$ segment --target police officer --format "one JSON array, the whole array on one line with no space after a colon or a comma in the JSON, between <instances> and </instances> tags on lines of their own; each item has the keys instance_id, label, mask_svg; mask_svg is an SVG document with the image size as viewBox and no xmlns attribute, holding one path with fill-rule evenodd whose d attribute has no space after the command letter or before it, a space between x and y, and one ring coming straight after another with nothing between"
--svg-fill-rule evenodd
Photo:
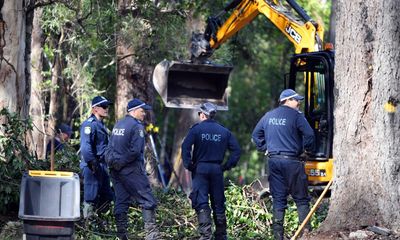
<instances>
[{"instance_id":1,"label":"police officer","mask_svg":"<svg viewBox=\"0 0 400 240\"><path fill-rule=\"evenodd\" d=\"M106 155L106 160L109 166L112 180L116 195L114 214L116 221L118 238L123 240L128 239L127 232L127 214L132 198L139 204L142 209L142 213L146 235L146 239L156 239L160 238L158 229L156 225L155 212L157 204L152 192L145 170L144 163L145 129L144 131L143 121L146 114L145 110L149 110L152 108L139 99L134 99L128 102L127 109L128 114L121 120L117 122L113 129Z\"/></svg>"},{"instance_id":2,"label":"police officer","mask_svg":"<svg viewBox=\"0 0 400 240\"><path fill-rule=\"evenodd\" d=\"M63 123L56 128L57 130L56 135L53 139L49 141L46 147L46 158L48 157L51 152L52 145L52 141L54 141L53 145L54 149L54 152L56 152L63 149L64 148L64 144L69 140L72 134L72 130L70 126L66 124Z\"/></svg>"},{"instance_id":3,"label":"police officer","mask_svg":"<svg viewBox=\"0 0 400 240\"><path fill-rule=\"evenodd\" d=\"M108 108L111 102L101 96L97 96L93 98L91 105L92 109L92 113L90 117L82 123L80 131L80 140L81 160L80 167L83 175L84 189L84 207L83 212L84 218L90 217L93 213L94 210L102 211L106 210L113 198L113 193L110 186L110 181L104 158L104 152L108 142L108 132L102 120L108 116Z\"/></svg>"},{"instance_id":4,"label":"police officer","mask_svg":"<svg viewBox=\"0 0 400 240\"><path fill-rule=\"evenodd\" d=\"M209 195L211 202L211 207L213 211L213 216L216 229L214 235L215 239L227 239L225 208L224 184L223 171L228 170L235 166L239 160L241 152L239 144L232 133L227 129L214 120L217 111L215 106L211 103L207 102L201 105L198 114L201 122L192 126L182 144L182 156L184 167L192 172L192 191L190 195L193 209L195 209L198 219L198 229L202 240L211 239L212 235L211 230L212 226L211 219L211 211L209 205ZM224 156L227 149L231 152L229 158L223 165Z\"/></svg>"},{"instance_id":5,"label":"police officer","mask_svg":"<svg viewBox=\"0 0 400 240\"><path fill-rule=\"evenodd\" d=\"M269 177L270 189L273 200L273 230L275 239L283 240L284 234L284 228L283 226L285 211L287 207L287 195L291 194L296 204L300 222L303 222L309 211L309 203L310 199L308 195L307 177L304 168L304 164L299 156L305 151L309 152L313 151L314 145L314 134L312 129L302 113L299 111L300 101L305 99L292 89L286 89L279 95L280 106L266 113L257 124L252 134L252 139L256 144L258 150L268 153ZM310 229L310 225L305 227Z\"/></svg>"}]
</instances>

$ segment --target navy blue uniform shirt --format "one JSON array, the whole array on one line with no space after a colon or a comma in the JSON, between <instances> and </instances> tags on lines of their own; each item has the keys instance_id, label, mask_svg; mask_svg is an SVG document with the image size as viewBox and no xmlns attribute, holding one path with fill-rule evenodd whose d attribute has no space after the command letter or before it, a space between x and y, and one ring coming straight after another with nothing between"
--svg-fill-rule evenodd
<instances>
[{"instance_id":1,"label":"navy blue uniform shirt","mask_svg":"<svg viewBox=\"0 0 400 240\"><path fill-rule=\"evenodd\" d=\"M224 127L214 120L208 119L192 126L182 144L182 155L184 167L188 169L200 162L204 162L221 164L224 159L225 153L228 148L230 151L230 156L225 165L225 170L228 170L236 165L240 157L240 147L236 139L229 130ZM193 146L193 153L192 150L192 144Z\"/></svg>"},{"instance_id":2,"label":"navy blue uniform shirt","mask_svg":"<svg viewBox=\"0 0 400 240\"><path fill-rule=\"evenodd\" d=\"M113 151L113 155L114 161L118 161L122 166L134 161L139 161L144 162L144 155L143 157L145 142L145 132L143 124L141 122L130 115L126 115L123 119L116 123L112 131L110 142L112 146Z\"/></svg>"},{"instance_id":3,"label":"navy blue uniform shirt","mask_svg":"<svg viewBox=\"0 0 400 240\"><path fill-rule=\"evenodd\" d=\"M282 105L265 114L257 124L252 134L252 139L256 144L258 151L267 151L272 154L277 153L283 153L297 155L301 154L303 150L312 151L314 150L314 134L312 129L302 113L297 110L284 105Z\"/></svg>"},{"instance_id":4,"label":"navy blue uniform shirt","mask_svg":"<svg viewBox=\"0 0 400 240\"><path fill-rule=\"evenodd\" d=\"M103 122L99 120L92 114L87 120L83 122L80 131L80 139L81 155L83 159L82 163L88 163L95 160L101 162L103 161L105 149L108 143L108 133L106 128Z\"/></svg>"}]
</instances>

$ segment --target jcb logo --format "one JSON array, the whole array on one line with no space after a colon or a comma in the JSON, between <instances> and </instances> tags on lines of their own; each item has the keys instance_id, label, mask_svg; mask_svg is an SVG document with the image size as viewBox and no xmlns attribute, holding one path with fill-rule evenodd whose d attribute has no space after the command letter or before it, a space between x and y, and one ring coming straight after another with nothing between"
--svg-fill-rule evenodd
<instances>
[{"instance_id":1,"label":"jcb logo","mask_svg":"<svg viewBox=\"0 0 400 240\"><path fill-rule=\"evenodd\" d=\"M291 38L293 38L295 42L300 43L301 39L302 39L301 35L294 30L290 25L287 25L286 29L285 29L288 34L289 34Z\"/></svg>"}]
</instances>

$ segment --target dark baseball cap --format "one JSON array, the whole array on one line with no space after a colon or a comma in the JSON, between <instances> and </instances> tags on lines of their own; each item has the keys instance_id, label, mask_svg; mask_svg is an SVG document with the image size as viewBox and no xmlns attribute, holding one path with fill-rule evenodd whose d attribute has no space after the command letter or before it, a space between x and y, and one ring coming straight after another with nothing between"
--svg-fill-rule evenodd
<instances>
[{"instance_id":1,"label":"dark baseball cap","mask_svg":"<svg viewBox=\"0 0 400 240\"><path fill-rule=\"evenodd\" d=\"M298 93L291 89L286 89L282 91L280 95L279 100L281 102L285 100L293 98L299 101L304 99L304 97L299 95Z\"/></svg>"},{"instance_id":2,"label":"dark baseball cap","mask_svg":"<svg viewBox=\"0 0 400 240\"><path fill-rule=\"evenodd\" d=\"M105 98L106 97L101 96L97 96L92 99L91 107L100 106L107 106L113 103Z\"/></svg>"},{"instance_id":3,"label":"dark baseball cap","mask_svg":"<svg viewBox=\"0 0 400 240\"><path fill-rule=\"evenodd\" d=\"M131 100L130 100L127 105L127 112L129 112L135 109L140 108L144 109L145 110L151 110L152 108L151 106L146 104L146 103L139 99L135 98Z\"/></svg>"},{"instance_id":4,"label":"dark baseball cap","mask_svg":"<svg viewBox=\"0 0 400 240\"><path fill-rule=\"evenodd\" d=\"M62 123L64 124L59 125L58 129L57 127L58 132L65 133L69 136L73 135L72 134L72 129L69 125Z\"/></svg>"},{"instance_id":5,"label":"dark baseball cap","mask_svg":"<svg viewBox=\"0 0 400 240\"><path fill-rule=\"evenodd\" d=\"M201 104L199 108L199 112L201 112L209 116L214 113L214 115L217 111L217 107L213 104L209 102L208 102Z\"/></svg>"}]
</instances>

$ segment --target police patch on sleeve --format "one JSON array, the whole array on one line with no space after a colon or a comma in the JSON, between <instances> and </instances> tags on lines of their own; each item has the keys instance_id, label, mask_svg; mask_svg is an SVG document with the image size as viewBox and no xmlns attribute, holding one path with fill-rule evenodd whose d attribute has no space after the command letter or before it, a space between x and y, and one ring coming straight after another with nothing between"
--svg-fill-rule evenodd
<instances>
[{"instance_id":1,"label":"police patch on sleeve","mask_svg":"<svg viewBox=\"0 0 400 240\"><path fill-rule=\"evenodd\" d=\"M140 138L141 136L143 139L144 135L144 132L141 128L139 131Z\"/></svg>"},{"instance_id":2,"label":"police patch on sleeve","mask_svg":"<svg viewBox=\"0 0 400 240\"><path fill-rule=\"evenodd\" d=\"M91 127L90 126L86 126L84 129L84 133L86 134L90 134L91 132Z\"/></svg>"}]
</instances>

